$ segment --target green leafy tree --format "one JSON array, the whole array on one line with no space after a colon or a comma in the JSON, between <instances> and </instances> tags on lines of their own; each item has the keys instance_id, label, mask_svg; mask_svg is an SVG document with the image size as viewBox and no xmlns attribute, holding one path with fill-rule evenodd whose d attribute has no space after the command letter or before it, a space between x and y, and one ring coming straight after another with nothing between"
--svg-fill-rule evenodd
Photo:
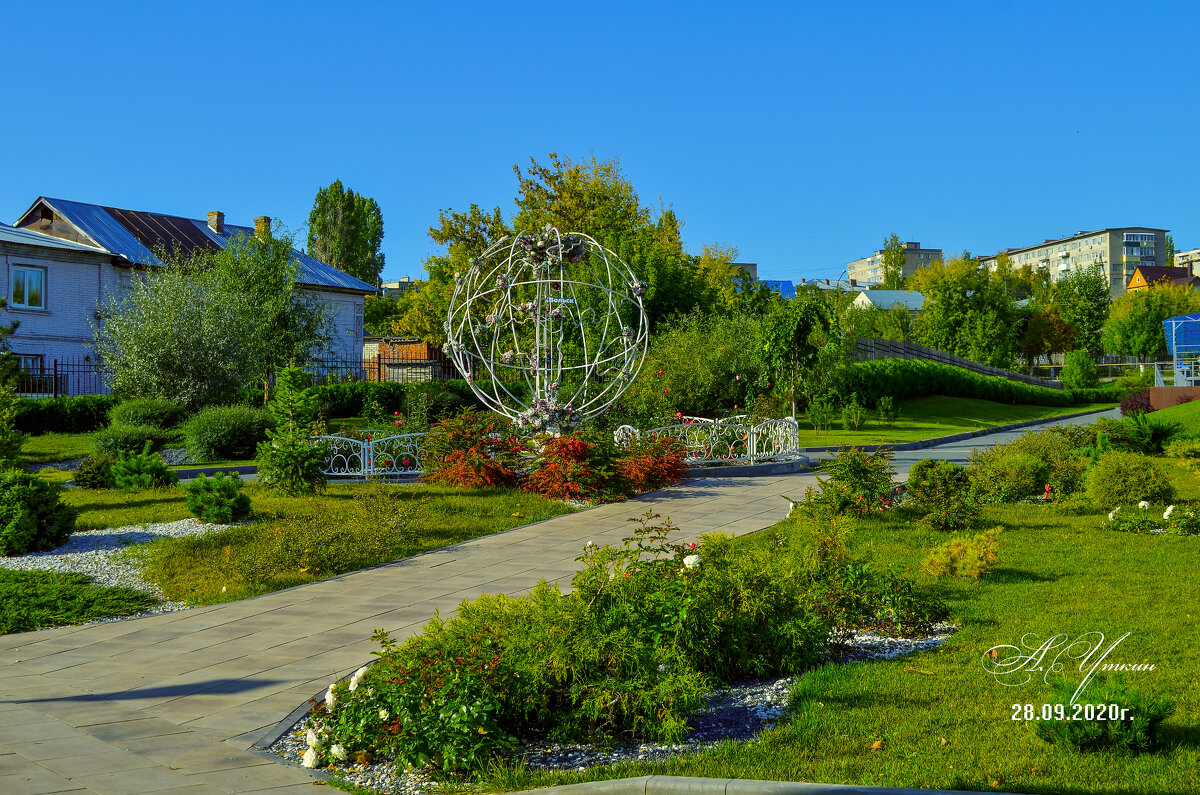
<instances>
[{"instance_id":1,"label":"green leafy tree","mask_svg":"<svg viewBox=\"0 0 1200 795\"><path fill-rule=\"evenodd\" d=\"M392 325L405 315L406 305L397 297L381 295L379 296L366 296L364 304L364 329L367 334L377 336L384 336L392 333Z\"/></svg>"},{"instance_id":2,"label":"green leafy tree","mask_svg":"<svg viewBox=\"0 0 1200 795\"><path fill-rule=\"evenodd\" d=\"M1169 354L1162 322L1171 317L1200 311L1200 294L1185 285L1157 284L1146 289L1129 292L1113 301L1108 318L1103 327L1102 339L1104 348L1111 354L1133 356L1145 361L1164 360Z\"/></svg>"},{"instance_id":3,"label":"green leafy tree","mask_svg":"<svg viewBox=\"0 0 1200 795\"><path fill-rule=\"evenodd\" d=\"M308 250L312 255L332 266L369 284L379 286L385 258L380 250L383 234L383 223L381 211L375 199L345 189L339 179L318 191L309 217Z\"/></svg>"},{"instance_id":4,"label":"green leafy tree","mask_svg":"<svg viewBox=\"0 0 1200 795\"><path fill-rule=\"evenodd\" d=\"M657 213L642 204L616 158L605 161L592 158L576 162L551 152L544 164L532 159L526 170L514 165L518 186L515 213L510 223L498 207L487 211L472 203L467 213L443 209L428 236L447 250L423 261L429 277L419 293L407 293L401 301L405 313L392 323L392 333L417 337L438 345L445 340L443 327L453 290L453 273L469 268L469 261L500 237L519 231L536 231L549 224L563 231L583 232L620 256L647 287L642 299L652 328L694 311L730 313L762 304L761 290L750 289L749 278L731 262L737 250L713 245L697 255L686 254L682 245L679 220L672 209L660 206Z\"/></svg>"},{"instance_id":5,"label":"green leafy tree","mask_svg":"<svg viewBox=\"0 0 1200 795\"><path fill-rule=\"evenodd\" d=\"M791 404L791 416L797 416L797 382L802 373L816 361L818 350L812 339L815 332L826 332L831 324L830 308L819 293L801 291L794 299L778 299L762 318L762 358L765 365L764 374L785 389Z\"/></svg>"},{"instance_id":6,"label":"green leafy tree","mask_svg":"<svg viewBox=\"0 0 1200 795\"><path fill-rule=\"evenodd\" d=\"M323 488L326 480L321 468L326 456L325 448L312 438L312 426L317 410L317 398L312 389L299 386L306 378L305 372L294 364L280 370L277 375L276 393L269 406L277 426L267 432L268 440L259 444L257 456L260 479L269 485L291 496L315 493Z\"/></svg>"},{"instance_id":7,"label":"green leafy tree","mask_svg":"<svg viewBox=\"0 0 1200 795\"><path fill-rule=\"evenodd\" d=\"M1084 348L1094 357L1102 356L1104 349L1101 338L1105 322L1109 314L1110 296L1108 278L1099 266L1072 270L1062 279L1054 283L1050 295L1050 304L1057 308L1062 319L1075 330L1074 347Z\"/></svg>"},{"instance_id":8,"label":"green leafy tree","mask_svg":"<svg viewBox=\"0 0 1200 795\"><path fill-rule=\"evenodd\" d=\"M19 408L18 390L19 386L19 363L11 351L10 339L20 322L14 318L10 323L0 326L0 467L15 465L24 442L25 436L14 427ZM5 298L0 298L0 311L8 305Z\"/></svg>"},{"instance_id":9,"label":"green leafy tree","mask_svg":"<svg viewBox=\"0 0 1200 795\"><path fill-rule=\"evenodd\" d=\"M1031 366L1037 357L1060 353L1073 349L1076 337L1075 329L1063 319L1057 305L1031 311L1024 325L1019 344L1020 352L1025 356L1027 363Z\"/></svg>"},{"instance_id":10,"label":"green leafy tree","mask_svg":"<svg viewBox=\"0 0 1200 795\"><path fill-rule=\"evenodd\" d=\"M1168 267L1175 267L1175 259L1176 249L1173 237L1170 233L1165 233L1164 258L1164 265Z\"/></svg>"},{"instance_id":11,"label":"green leafy tree","mask_svg":"<svg viewBox=\"0 0 1200 795\"><path fill-rule=\"evenodd\" d=\"M904 243L894 233L885 239L882 251L882 261L883 277L882 288L892 290L904 289L905 279L903 271L906 261L906 252Z\"/></svg>"},{"instance_id":12,"label":"green leafy tree","mask_svg":"<svg viewBox=\"0 0 1200 795\"><path fill-rule=\"evenodd\" d=\"M1008 295L1002 282L996 279L974 259L957 258L944 262L935 262L919 270L910 277L910 286L925 295L922 315L914 323L914 334L919 343L983 363L998 367L1012 367L1017 349L1019 314L1012 297Z\"/></svg>"},{"instance_id":13,"label":"green leafy tree","mask_svg":"<svg viewBox=\"0 0 1200 795\"><path fill-rule=\"evenodd\" d=\"M236 235L224 250L195 252L190 258L160 254L171 265L151 269L134 280L129 295L107 295L100 305L100 322L93 324L93 344L108 368L110 388L120 396L166 398L193 408L225 398L250 383L264 381L268 374L290 358L305 361L320 354L329 343L331 322L324 308L297 286L291 237L275 235L268 239Z\"/></svg>"}]
</instances>

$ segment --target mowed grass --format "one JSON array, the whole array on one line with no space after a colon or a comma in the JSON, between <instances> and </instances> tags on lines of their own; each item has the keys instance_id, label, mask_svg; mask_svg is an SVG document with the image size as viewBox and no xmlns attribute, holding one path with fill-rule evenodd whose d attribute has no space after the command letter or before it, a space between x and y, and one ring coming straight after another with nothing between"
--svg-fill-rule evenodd
<instances>
[{"instance_id":1,"label":"mowed grass","mask_svg":"<svg viewBox=\"0 0 1200 795\"><path fill-rule=\"evenodd\" d=\"M136 613L157 603L157 598L133 589L95 586L86 575L24 570L13 571L0 569L0 634L35 630L46 627L76 624L107 617Z\"/></svg>"},{"instance_id":2,"label":"mowed grass","mask_svg":"<svg viewBox=\"0 0 1200 795\"><path fill-rule=\"evenodd\" d=\"M1116 404L1078 404L1062 407L1054 407L999 403L971 398L933 396L897 402L898 419L891 427L881 424L873 407L868 409L866 426L857 431L842 430L839 413L835 419L834 427L828 430L815 430L806 417L798 417L800 447L836 446L847 444L879 444L915 441L1013 423L1048 419L1068 414L1111 408Z\"/></svg>"},{"instance_id":3,"label":"mowed grass","mask_svg":"<svg viewBox=\"0 0 1200 795\"><path fill-rule=\"evenodd\" d=\"M890 660L827 666L803 674L794 690L788 719L753 743L726 743L696 755L653 764L626 764L575 774L496 769L489 786L510 789L652 774L991 791L1054 793L1194 793L1200 791L1200 606L1194 583L1200 564L1200 537L1125 534L1111 530L1103 513L1078 517L1052 505L992 506L985 511L986 526L1001 524L999 564L979 582L937 581L961 629L938 649ZM984 654L995 646L1039 643L1060 632L1074 639L1102 632L1106 648L1127 633L1105 662L1154 664L1154 671L1124 674L1126 681L1150 695L1174 700L1176 711L1164 724L1168 748L1153 754L1088 753L1038 740L1032 723L1012 719L1014 703L1039 705L1056 701L1040 673L1024 684L1007 687L983 669ZM909 513L902 509L861 521L850 541L852 549L872 552L877 564L917 573L929 549L946 537L917 530ZM1200 497L1195 474L1175 462L1170 466L1182 499ZM1082 678L1078 660L1066 660L1061 676L1076 685ZM789 520L778 528L787 533L799 520ZM742 543L762 543L762 538L748 537Z\"/></svg>"},{"instance_id":4,"label":"mowed grass","mask_svg":"<svg viewBox=\"0 0 1200 795\"><path fill-rule=\"evenodd\" d=\"M569 505L514 490L465 491L443 486L374 484L332 484L321 497L289 499L254 483L244 487L252 502L252 523L200 536L154 542L129 551L144 563L143 577L158 584L169 599L200 605L243 599L384 563L569 512Z\"/></svg>"},{"instance_id":5,"label":"mowed grass","mask_svg":"<svg viewBox=\"0 0 1200 795\"><path fill-rule=\"evenodd\" d=\"M37 464L50 463L91 456L94 452L91 434L46 434L37 436L30 436L25 439L20 459L23 464Z\"/></svg>"}]
</instances>

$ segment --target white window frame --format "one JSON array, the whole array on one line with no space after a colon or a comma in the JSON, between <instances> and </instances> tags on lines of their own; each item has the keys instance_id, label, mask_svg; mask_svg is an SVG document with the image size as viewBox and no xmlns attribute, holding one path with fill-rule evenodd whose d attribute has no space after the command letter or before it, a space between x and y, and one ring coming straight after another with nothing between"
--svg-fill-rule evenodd
<instances>
[{"instance_id":1,"label":"white window frame","mask_svg":"<svg viewBox=\"0 0 1200 795\"><path fill-rule=\"evenodd\" d=\"M8 293L8 308L43 311L47 308L46 292L47 278L47 269L41 266L23 265L13 264L10 270L10 287ZM29 290L27 278L23 275L27 273L36 273L40 277L41 283L40 297L41 301L39 305L32 305L28 303ZM22 274L23 290L23 302L18 302L15 297L15 289L18 273Z\"/></svg>"},{"instance_id":2,"label":"white window frame","mask_svg":"<svg viewBox=\"0 0 1200 795\"><path fill-rule=\"evenodd\" d=\"M18 360L20 372L33 375L42 375L45 371L45 366L44 355L40 354L27 354L13 353ZM36 369L25 366L28 364L36 364Z\"/></svg>"}]
</instances>

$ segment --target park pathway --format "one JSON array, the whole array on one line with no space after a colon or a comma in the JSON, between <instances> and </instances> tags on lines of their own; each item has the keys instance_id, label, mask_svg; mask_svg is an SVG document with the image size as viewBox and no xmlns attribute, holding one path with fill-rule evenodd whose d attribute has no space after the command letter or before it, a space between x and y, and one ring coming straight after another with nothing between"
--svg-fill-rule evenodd
<instances>
[{"instance_id":1,"label":"park pathway","mask_svg":"<svg viewBox=\"0 0 1200 795\"><path fill-rule=\"evenodd\" d=\"M652 509L680 528L683 541L714 529L741 535L767 527L785 518L790 504L779 495L802 496L813 476L802 473L760 477L698 479L630 501L596 507L375 568L244 601L134 619L0 636L0 794L71 792L132 794L312 793L312 776L250 749L261 739L275 735L279 722L331 683L372 659L371 630L382 627L400 640L418 631L436 611L446 617L464 600L486 593L524 593L543 578L568 583L584 543L617 543L631 531L628 519ZM901 478L915 460L931 456L964 462L973 447L1010 441L1019 430L895 455ZM1093 415L1065 422L1088 423Z\"/></svg>"}]
</instances>

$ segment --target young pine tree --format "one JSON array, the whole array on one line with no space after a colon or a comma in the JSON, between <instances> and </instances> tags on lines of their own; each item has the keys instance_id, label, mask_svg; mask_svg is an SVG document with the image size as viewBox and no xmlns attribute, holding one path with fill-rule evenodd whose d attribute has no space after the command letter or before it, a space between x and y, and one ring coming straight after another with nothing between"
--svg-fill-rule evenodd
<instances>
[{"instance_id":1,"label":"young pine tree","mask_svg":"<svg viewBox=\"0 0 1200 795\"><path fill-rule=\"evenodd\" d=\"M275 396L269 404L269 409L276 422L276 428L267 432L268 440L258 446L258 465L260 480L289 495L312 494L324 487L326 476L320 471L326 455L325 447L313 441L311 428L316 412L316 397L311 390L299 386L305 372L294 364L278 371Z\"/></svg>"}]
</instances>

